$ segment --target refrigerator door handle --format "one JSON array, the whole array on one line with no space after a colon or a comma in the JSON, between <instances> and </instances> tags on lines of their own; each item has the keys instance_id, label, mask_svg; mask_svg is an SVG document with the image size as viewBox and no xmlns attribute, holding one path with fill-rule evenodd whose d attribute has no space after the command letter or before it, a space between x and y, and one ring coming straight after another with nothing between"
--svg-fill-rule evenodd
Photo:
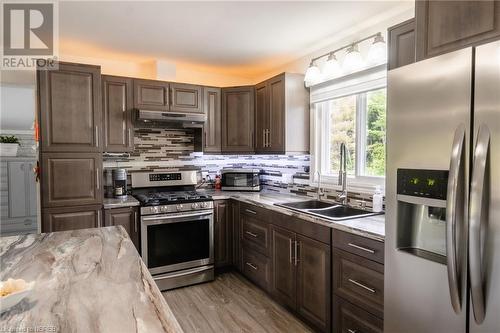
<instances>
[{"instance_id":1,"label":"refrigerator door handle","mask_svg":"<svg viewBox=\"0 0 500 333\"><path fill-rule=\"evenodd\" d=\"M461 274L460 259L457 259L457 253L462 253L456 250L460 244L457 244L457 224L462 223L463 215L461 211L463 206L464 190L464 174L465 162L464 158L465 140L465 125L462 124L456 129L453 142L450 163L450 167L448 179L446 207L446 255L449 288L450 292L450 300L455 313L459 314L461 311L461 293L460 288Z\"/></svg>"},{"instance_id":2,"label":"refrigerator door handle","mask_svg":"<svg viewBox=\"0 0 500 333\"><path fill-rule=\"evenodd\" d=\"M485 315L485 300L483 286L482 248L481 231L486 227L487 221L487 211L488 193L485 184L487 180L487 166L490 138L490 133L486 125L482 124L479 128L474 153L474 157L471 184L469 212L469 223L470 227L469 236L469 262L472 306L476 323L480 324L484 321Z\"/></svg>"}]
</instances>

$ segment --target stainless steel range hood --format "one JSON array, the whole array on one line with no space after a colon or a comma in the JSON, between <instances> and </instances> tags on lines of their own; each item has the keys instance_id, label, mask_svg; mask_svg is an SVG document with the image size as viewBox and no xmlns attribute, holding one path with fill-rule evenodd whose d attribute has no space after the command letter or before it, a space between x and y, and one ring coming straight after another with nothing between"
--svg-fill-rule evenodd
<instances>
[{"instance_id":1,"label":"stainless steel range hood","mask_svg":"<svg viewBox=\"0 0 500 333\"><path fill-rule=\"evenodd\" d=\"M155 111L149 110L137 110L137 120L142 121L148 122L149 121L159 122L180 123L186 125L192 125L201 124L205 122L206 118L206 114L192 113L170 112Z\"/></svg>"}]
</instances>

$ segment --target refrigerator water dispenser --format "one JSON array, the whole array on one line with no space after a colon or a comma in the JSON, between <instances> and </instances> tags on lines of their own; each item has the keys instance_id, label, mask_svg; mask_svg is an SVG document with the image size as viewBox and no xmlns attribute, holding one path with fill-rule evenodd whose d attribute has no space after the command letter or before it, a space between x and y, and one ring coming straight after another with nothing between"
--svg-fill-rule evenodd
<instances>
[{"instance_id":1,"label":"refrigerator water dispenser","mask_svg":"<svg viewBox=\"0 0 500 333\"><path fill-rule=\"evenodd\" d=\"M397 249L425 259L446 265L446 196L448 176L448 171L440 170L398 169L397 174Z\"/></svg>"}]
</instances>

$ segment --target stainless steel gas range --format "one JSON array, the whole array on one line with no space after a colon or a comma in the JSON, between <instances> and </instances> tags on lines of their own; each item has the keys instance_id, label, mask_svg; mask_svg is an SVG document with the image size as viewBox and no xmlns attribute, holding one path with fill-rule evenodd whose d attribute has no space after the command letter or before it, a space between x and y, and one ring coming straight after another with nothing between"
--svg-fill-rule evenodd
<instances>
[{"instance_id":1,"label":"stainless steel gas range","mask_svg":"<svg viewBox=\"0 0 500 333\"><path fill-rule=\"evenodd\" d=\"M178 172L148 172L132 173L132 194L141 202L141 256L161 291L207 281L214 280L214 238L213 203L212 198L196 191L197 171L180 171Z\"/></svg>"}]
</instances>

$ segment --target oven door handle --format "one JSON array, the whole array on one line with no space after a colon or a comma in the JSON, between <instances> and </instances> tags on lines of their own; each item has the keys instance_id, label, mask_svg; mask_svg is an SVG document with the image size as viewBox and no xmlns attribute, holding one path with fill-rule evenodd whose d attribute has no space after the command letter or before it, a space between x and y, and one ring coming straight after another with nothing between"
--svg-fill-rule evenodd
<instances>
[{"instance_id":1,"label":"oven door handle","mask_svg":"<svg viewBox=\"0 0 500 333\"><path fill-rule=\"evenodd\" d=\"M180 277L206 271L213 269L213 266L205 266L197 268L182 270L181 272L167 273L161 275L157 275L153 276L154 281L155 280L160 280Z\"/></svg>"},{"instance_id":2,"label":"oven door handle","mask_svg":"<svg viewBox=\"0 0 500 333\"><path fill-rule=\"evenodd\" d=\"M144 221L163 220L169 220L181 218L199 217L204 216L210 215L214 214L210 211L202 211L204 212L190 214L180 213L182 214L169 215L171 214L158 216L159 215L142 217L143 222Z\"/></svg>"}]
</instances>

